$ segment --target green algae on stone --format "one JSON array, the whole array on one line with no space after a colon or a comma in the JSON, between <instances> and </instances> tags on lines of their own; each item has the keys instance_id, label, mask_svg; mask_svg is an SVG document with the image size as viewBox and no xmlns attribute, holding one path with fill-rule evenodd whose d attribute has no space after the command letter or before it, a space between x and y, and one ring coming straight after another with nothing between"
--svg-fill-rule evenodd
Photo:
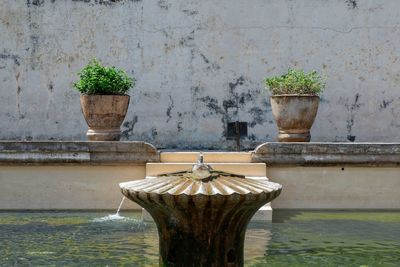
<instances>
[{"instance_id":1,"label":"green algae on stone","mask_svg":"<svg viewBox=\"0 0 400 267\"><path fill-rule=\"evenodd\" d=\"M298 212L292 217L289 219L296 221L304 221L327 220L350 220L359 221L392 222L396 223L400 222L400 212L391 212L369 211L332 211L328 212L324 211L308 211L304 212Z\"/></svg>"}]
</instances>

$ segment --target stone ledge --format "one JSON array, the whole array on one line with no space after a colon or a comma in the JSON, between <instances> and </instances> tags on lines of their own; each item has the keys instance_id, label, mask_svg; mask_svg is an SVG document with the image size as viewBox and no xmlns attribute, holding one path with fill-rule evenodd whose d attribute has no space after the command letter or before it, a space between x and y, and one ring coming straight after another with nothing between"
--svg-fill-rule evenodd
<instances>
[{"instance_id":1,"label":"stone ledge","mask_svg":"<svg viewBox=\"0 0 400 267\"><path fill-rule=\"evenodd\" d=\"M274 165L313 166L346 165L375 166L400 166L400 143L264 143L256 148L252 154L252 162L260 162L265 163L269 166Z\"/></svg>"},{"instance_id":2,"label":"stone ledge","mask_svg":"<svg viewBox=\"0 0 400 267\"><path fill-rule=\"evenodd\" d=\"M153 145L143 142L120 141L116 142L89 142L81 141L77 142L71 141L0 141L0 165L27 165L68 164L80 164L95 165L99 164L106 165L135 164L144 164L148 162L159 162L160 158L159 152Z\"/></svg>"}]
</instances>

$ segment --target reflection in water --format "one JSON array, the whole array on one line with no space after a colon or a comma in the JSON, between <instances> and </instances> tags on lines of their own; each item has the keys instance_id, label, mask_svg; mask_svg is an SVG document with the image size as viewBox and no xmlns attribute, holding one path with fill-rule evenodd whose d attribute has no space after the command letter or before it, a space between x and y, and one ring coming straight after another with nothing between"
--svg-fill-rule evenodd
<instances>
[{"instance_id":1,"label":"reflection in water","mask_svg":"<svg viewBox=\"0 0 400 267\"><path fill-rule=\"evenodd\" d=\"M271 230L272 234L265 256L259 263L251 266L372 266L398 266L400 259L400 212L376 212L312 211L279 211L275 212Z\"/></svg>"},{"instance_id":2,"label":"reflection in water","mask_svg":"<svg viewBox=\"0 0 400 267\"><path fill-rule=\"evenodd\" d=\"M150 266L158 266L158 238L156 226L151 223L143 223L140 219L141 213L123 213L128 220L93 222L93 219L105 216L104 212L0 212L0 266ZM330 212L304 211L286 212L275 212L273 223L251 222L246 235L245 248L245 266L385 266L397 266L400 261L400 212Z\"/></svg>"},{"instance_id":3,"label":"reflection in water","mask_svg":"<svg viewBox=\"0 0 400 267\"><path fill-rule=\"evenodd\" d=\"M246 266L255 260L259 258L264 256L270 240L271 238L271 223L260 222L256 222L252 221L249 225L246 233L245 244L244 257Z\"/></svg>"}]
</instances>

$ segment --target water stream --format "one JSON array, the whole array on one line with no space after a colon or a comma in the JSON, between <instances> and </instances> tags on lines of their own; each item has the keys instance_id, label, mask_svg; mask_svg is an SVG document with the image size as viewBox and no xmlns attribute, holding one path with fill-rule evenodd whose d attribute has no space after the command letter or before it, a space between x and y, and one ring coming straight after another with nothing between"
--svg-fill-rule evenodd
<instances>
[{"instance_id":1,"label":"water stream","mask_svg":"<svg viewBox=\"0 0 400 267\"><path fill-rule=\"evenodd\" d=\"M123 197L121 201L115 214L110 214L106 216L99 218L97 218L93 219L93 222L101 222L117 220L122 220L127 218L119 214L122 206L126 198L127 197Z\"/></svg>"}]
</instances>

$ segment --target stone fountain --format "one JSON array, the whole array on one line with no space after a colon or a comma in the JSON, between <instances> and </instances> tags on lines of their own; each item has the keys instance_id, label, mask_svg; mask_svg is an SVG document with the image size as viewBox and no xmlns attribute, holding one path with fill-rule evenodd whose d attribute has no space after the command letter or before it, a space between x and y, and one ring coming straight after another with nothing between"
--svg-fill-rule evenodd
<instances>
[{"instance_id":1,"label":"stone fountain","mask_svg":"<svg viewBox=\"0 0 400 267\"><path fill-rule=\"evenodd\" d=\"M189 171L172 173L159 175L155 178L133 181L120 184L122 192L129 199L137 203L148 211L156 223L158 228L160 253L159 266L167 266L186 267L193 266L200 267L243 266L244 240L247 226L251 218L260 207L278 197L282 188L279 184L270 182L266 179L253 179L240 175L232 174L214 170L208 165L203 162L203 158L200 153L199 162Z\"/></svg>"}]
</instances>

